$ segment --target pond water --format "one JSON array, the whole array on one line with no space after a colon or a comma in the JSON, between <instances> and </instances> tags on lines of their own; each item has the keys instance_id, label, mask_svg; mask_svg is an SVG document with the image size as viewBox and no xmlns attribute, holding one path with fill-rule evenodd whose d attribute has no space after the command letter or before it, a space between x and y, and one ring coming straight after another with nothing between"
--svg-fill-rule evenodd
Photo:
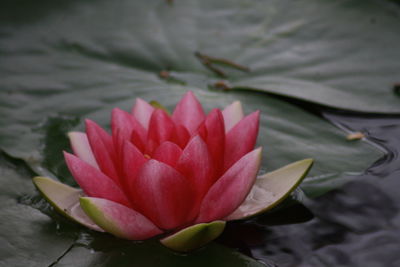
<instances>
[{"instance_id":1,"label":"pond water","mask_svg":"<svg viewBox=\"0 0 400 267\"><path fill-rule=\"evenodd\" d=\"M322 111L321 115L344 130L361 132L365 134L368 141L386 151L388 153L376 162L362 174L344 186L313 200L309 199L304 200L305 205L315 216L309 216L307 209L297 209L297 215L307 221L302 223L286 225L260 225L257 221L232 226L229 232L234 233L235 238L225 236L221 242L236 248L250 256L261 260L270 266L280 266L284 267L295 266L342 266L391 267L400 266L400 216L399 212L400 204L400 160L399 156L400 144L400 118L396 117L365 115L346 113L337 111ZM353 140L348 142L359 142L359 140Z\"/></svg>"}]
</instances>

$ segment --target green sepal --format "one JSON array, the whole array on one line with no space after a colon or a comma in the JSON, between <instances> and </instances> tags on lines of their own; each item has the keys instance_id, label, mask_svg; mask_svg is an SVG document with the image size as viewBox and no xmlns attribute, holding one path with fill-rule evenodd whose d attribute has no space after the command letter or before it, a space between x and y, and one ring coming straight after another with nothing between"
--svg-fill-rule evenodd
<instances>
[{"instance_id":1,"label":"green sepal","mask_svg":"<svg viewBox=\"0 0 400 267\"><path fill-rule=\"evenodd\" d=\"M259 176L256 180L255 184L244 202L231 214L224 219L229 220L236 220L245 219L267 211L271 209L280 203L289 196L292 191L295 190L306 176L310 169L313 163L313 159L304 159L285 166L272 172Z\"/></svg>"},{"instance_id":2,"label":"green sepal","mask_svg":"<svg viewBox=\"0 0 400 267\"><path fill-rule=\"evenodd\" d=\"M188 252L198 248L204 245L218 237L223 231L225 227L226 223L225 221L214 221L209 223L202 223L190 226L160 240L163 245L175 251L182 252Z\"/></svg>"},{"instance_id":3,"label":"green sepal","mask_svg":"<svg viewBox=\"0 0 400 267\"><path fill-rule=\"evenodd\" d=\"M85 214L80 205L79 200L80 197L84 196L82 190L74 188L59 182L47 177L38 177L33 177L33 182L37 188L43 196L59 213L68 218L93 230L99 231L103 232L103 230L99 227Z\"/></svg>"}]
</instances>

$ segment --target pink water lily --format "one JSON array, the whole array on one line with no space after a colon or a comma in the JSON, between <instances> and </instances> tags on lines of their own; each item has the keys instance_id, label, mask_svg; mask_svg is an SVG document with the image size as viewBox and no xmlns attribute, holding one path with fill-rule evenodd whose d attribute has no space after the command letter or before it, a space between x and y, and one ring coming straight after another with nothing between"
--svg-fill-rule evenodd
<instances>
[{"instance_id":1,"label":"pink water lily","mask_svg":"<svg viewBox=\"0 0 400 267\"><path fill-rule=\"evenodd\" d=\"M206 115L201 104L192 92L187 92L170 115L163 109L153 107L142 99L137 99L131 113L116 108L112 111L111 135L91 120L86 120L86 133L78 132L68 133L74 154L63 152L68 168L84 193L62 187L63 194L55 195L53 187L44 183L39 176L35 181L36 185L53 205L70 217L95 230L105 231L122 238L133 240L143 240L158 236L163 236L162 243L176 250L185 251L195 248L215 238L222 232L227 220L238 219L255 214L264 208L266 199L254 204L248 196L255 183L261 160L261 148L254 149L259 129L259 110L244 117L240 102L235 102L222 110L215 108ZM248 212L249 200L251 208L255 211Z\"/></svg>"}]
</instances>

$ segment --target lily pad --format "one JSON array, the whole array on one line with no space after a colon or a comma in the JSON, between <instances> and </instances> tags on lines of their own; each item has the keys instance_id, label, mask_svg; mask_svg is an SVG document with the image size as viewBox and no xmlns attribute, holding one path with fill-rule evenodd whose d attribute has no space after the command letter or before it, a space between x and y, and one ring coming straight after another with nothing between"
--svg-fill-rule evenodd
<instances>
[{"instance_id":1,"label":"lily pad","mask_svg":"<svg viewBox=\"0 0 400 267\"><path fill-rule=\"evenodd\" d=\"M342 133L324 120L266 94L245 91L212 92L205 88L221 78L201 64L195 52L226 59L250 67L250 73L218 65L227 73L228 83L235 87L251 86L259 90L266 79L273 88L267 91L318 103L363 111L399 113L399 98L390 92L391 85L398 77L400 60L396 60L399 50L385 48L388 42L393 45L399 37L397 31L399 20L393 16L386 16L386 12L397 12L398 7L384 1L362 2L352 0L345 4L304 0L294 3L287 0L253 1L249 0L197 1L180 1L171 6L164 1L97 1L95 6L86 1L72 1L59 6L45 4L39 9L10 2L0 12L4 14L0 30L3 34L0 43L2 58L0 65L0 148L12 156L23 159L40 175L59 177L59 166L63 166L60 146L51 155L48 145L55 144L56 135L49 132L51 118L90 118L106 127L109 123L110 111L114 106L130 110L135 97L158 101L170 109L185 91L194 90L209 111L212 107L222 107L236 100L241 100L246 111L262 110L259 143L265 147L263 167L272 169L306 157L316 158L315 167L309 175L314 177L329 174L332 179L360 173L380 157L382 153L362 142L348 143ZM184 81L185 85L175 84L158 76L164 70ZM376 24L370 26L371 13L378 18ZM383 42L367 42L372 37ZM44 166L46 161L57 167ZM373 64L367 64L374 54ZM367 43L369 48L358 49ZM81 123L75 130L84 129Z\"/></svg>"},{"instance_id":2,"label":"lily pad","mask_svg":"<svg viewBox=\"0 0 400 267\"><path fill-rule=\"evenodd\" d=\"M399 97L390 90L399 77L399 49L393 49L393 44L399 43L399 6L386 1L356 1L273 0L265 1L241 0L201 1L197 0L177 1L170 5L165 1L57 1L34 2L23 0L3 2L0 12L0 53L2 57L0 66L0 149L13 157L22 159L39 174L59 177L71 185L74 180L64 175L65 167L60 151L69 147L59 136L66 136L66 127L52 127L54 117L60 124L88 117L107 127L113 106L129 110L135 97L158 101L170 109L186 90L193 90L209 110L214 107L222 107L236 100L241 100L247 113L258 108L262 111L259 144L264 147L263 164L265 170L272 170L296 160L310 157L316 159L315 166L303 183L312 182L312 193L320 194L361 173L384 153L361 141L348 143L343 133L323 119L263 92L269 92L329 106L367 112L400 113ZM3 214L5 218L14 218L0 223L6 241L16 245L3 253L12 256L5 266L15 266L14 262L23 262L23 266L49 266L70 247L71 237L66 242L56 229L55 223L31 205L22 206L13 202ZM66 262L66 266L81 266L97 265L129 266L129 256L119 258L123 250L128 254L137 248L114 250L112 256L77 245L58 262ZM225 92L208 90L207 86L221 79L216 73L203 65L195 55L196 50L206 55L230 60L250 68L250 73L216 64L225 73L228 86L235 89ZM25 173L18 188L32 186L30 176ZM15 225L24 230L20 236L8 234ZM9 185L2 187L5 195L12 194L15 186ZM30 213L36 220L23 221L20 213ZM159 78L159 72L170 70L171 79ZM200 255L220 255L221 248ZM169 264L174 267L175 258L166 253ZM256 263L245 257L241 264ZM9 181L8 176L1 176L1 183ZM83 130L83 125L79 124L72 130ZM26 194L35 196L35 191L29 189ZM199 256L198 262L209 263ZM236 258L229 251L227 257Z\"/></svg>"},{"instance_id":3,"label":"lily pad","mask_svg":"<svg viewBox=\"0 0 400 267\"><path fill-rule=\"evenodd\" d=\"M57 211L68 218L81 224L89 228L94 230L103 232L103 230L99 227L85 214L80 205L79 201L80 197L84 196L82 190L74 188L56 181L50 178L44 177L34 177L33 180L34 183L43 196L47 199Z\"/></svg>"},{"instance_id":4,"label":"lily pad","mask_svg":"<svg viewBox=\"0 0 400 267\"><path fill-rule=\"evenodd\" d=\"M266 264L261 261L255 260L239 252L214 242L201 249L193 251L189 254L177 253L163 246L157 241L138 244L126 244L122 246L115 245L115 240L106 240L99 244L89 245L89 247L79 245L75 246L58 262L57 267L63 267L112 266L125 267L136 266L157 267L161 266L182 267L192 266L195 267L212 266L219 267L274 267L274 264Z\"/></svg>"},{"instance_id":5,"label":"lily pad","mask_svg":"<svg viewBox=\"0 0 400 267\"><path fill-rule=\"evenodd\" d=\"M305 159L300 161L290 164L272 172L263 175L258 177L252 189L243 204L225 219L229 220L244 219L264 212L273 208L285 199L301 182L305 177L312 166L313 160L311 159Z\"/></svg>"},{"instance_id":6,"label":"lily pad","mask_svg":"<svg viewBox=\"0 0 400 267\"><path fill-rule=\"evenodd\" d=\"M40 200L31 181L31 173L26 167L24 163L12 161L7 157L0 153L0 200L2 204L0 207L0 215L2 219L0 225L0 266L30 266L35 267L50 266L73 244L75 237L68 231L56 231L58 222L43 213L49 206L45 200Z\"/></svg>"},{"instance_id":7,"label":"lily pad","mask_svg":"<svg viewBox=\"0 0 400 267\"><path fill-rule=\"evenodd\" d=\"M133 84L151 87L152 81L157 80L160 72L168 70L176 74L185 84L193 86L198 80L204 85L220 78L221 71L234 88L253 89L296 98L334 107L365 112L400 113L400 99L392 91L393 84L397 82L400 72L400 52L392 46L400 42L398 31L400 24L398 6L387 1L361 1L354 0L339 2L300 0L295 2L288 0L273 0L265 1L243 0L202 1L198 0L180 1L171 6L164 1L103 1L94 4L83 1L73 1L56 7L49 4L41 5L40 11L33 12L18 3L7 4L1 11L3 37L0 43L0 51L3 56L0 68L3 78L0 84L5 91L18 93L32 87L41 88L42 94L56 91L61 92L73 88L91 87L91 80L96 79L96 87L105 86L115 89L124 84ZM223 60L210 60L213 64L211 69L195 55L197 51L209 57ZM249 68L250 72L239 70L232 64L226 64L226 60ZM126 70L119 74L111 74L120 68ZM119 81L118 85L114 83L114 79Z\"/></svg>"},{"instance_id":8,"label":"lily pad","mask_svg":"<svg viewBox=\"0 0 400 267\"><path fill-rule=\"evenodd\" d=\"M188 252L192 250L196 249L204 245L218 237L223 231L225 227L225 221L214 221L209 223L202 223L191 226L184 229L176 233L162 239L160 241L163 245L167 247L176 251L183 252Z\"/></svg>"}]
</instances>

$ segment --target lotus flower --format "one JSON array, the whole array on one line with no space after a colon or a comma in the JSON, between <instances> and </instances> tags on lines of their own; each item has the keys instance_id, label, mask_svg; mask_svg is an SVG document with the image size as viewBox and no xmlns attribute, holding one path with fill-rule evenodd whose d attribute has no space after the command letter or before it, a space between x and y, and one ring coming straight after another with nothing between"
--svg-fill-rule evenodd
<instances>
[{"instance_id":1,"label":"lotus flower","mask_svg":"<svg viewBox=\"0 0 400 267\"><path fill-rule=\"evenodd\" d=\"M206 115L200 103L192 92L187 92L170 115L163 108L156 108L141 99L137 99L131 114L115 107L112 113L111 135L91 120L86 120L86 133L78 132L68 133L74 154L64 152L66 163L70 171L83 192L43 177L36 177L34 181L36 185L46 198L60 211L68 217L95 230L108 232L118 237L133 240L143 240L158 236L162 237L161 242L168 247L178 251L188 251L198 247L214 239L223 231L226 221L246 218L273 206L286 196L299 183L311 164L310 160L303 162L294 174L286 171L292 180L286 178L285 188L277 188L273 198L266 188L271 185L271 177L256 179L261 163L261 148L254 149L259 129L259 110L244 117L240 102L234 102L223 110L214 109Z\"/></svg>"}]
</instances>

